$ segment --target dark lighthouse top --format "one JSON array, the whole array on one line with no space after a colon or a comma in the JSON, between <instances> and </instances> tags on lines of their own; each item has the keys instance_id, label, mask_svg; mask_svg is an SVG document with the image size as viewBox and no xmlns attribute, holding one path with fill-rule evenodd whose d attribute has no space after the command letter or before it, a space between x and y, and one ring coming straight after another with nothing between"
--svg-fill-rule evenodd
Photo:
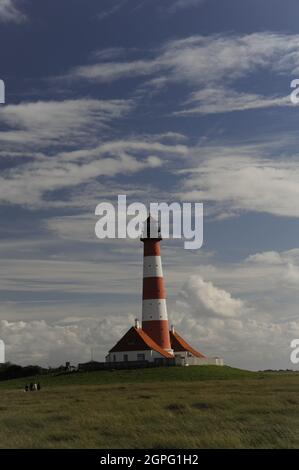
<instances>
[{"instance_id":1,"label":"dark lighthouse top","mask_svg":"<svg viewBox=\"0 0 299 470\"><path fill-rule=\"evenodd\" d=\"M154 219L150 214L144 223L142 234L140 239L143 243L144 242L150 239L150 240L154 240L158 241L162 240L161 231L161 229L156 219Z\"/></svg>"}]
</instances>

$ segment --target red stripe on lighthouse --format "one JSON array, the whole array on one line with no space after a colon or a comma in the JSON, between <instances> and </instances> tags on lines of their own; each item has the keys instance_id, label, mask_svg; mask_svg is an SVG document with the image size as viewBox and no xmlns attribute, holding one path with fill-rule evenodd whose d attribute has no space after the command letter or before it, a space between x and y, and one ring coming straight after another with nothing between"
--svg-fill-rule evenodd
<instances>
[{"instance_id":1,"label":"red stripe on lighthouse","mask_svg":"<svg viewBox=\"0 0 299 470\"><path fill-rule=\"evenodd\" d=\"M145 240L144 241L144 257L149 256L160 256L160 241L158 240L147 239Z\"/></svg>"},{"instance_id":2,"label":"red stripe on lighthouse","mask_svg":"<svg viewBox=\"0 0 299 470\"><path fill-rule=\"evenodd\" d=\"M162 277L148 277L143 279L143 300L148 299L165 299L166 295L164 285L164 281Z\"/></svg>"},{"instance_id":3,"label":"red stripe on lighthouse","mask_svg":"<svg viewBox=\"0 0 299 470\"><path fill-rule=\"evenodd\" d=\"M170 350L171 348L169 330L169 325L168 320L160 320L156 321L142 321L142 329L161 347L166 350Z\"/></svg>"}]
</instances>

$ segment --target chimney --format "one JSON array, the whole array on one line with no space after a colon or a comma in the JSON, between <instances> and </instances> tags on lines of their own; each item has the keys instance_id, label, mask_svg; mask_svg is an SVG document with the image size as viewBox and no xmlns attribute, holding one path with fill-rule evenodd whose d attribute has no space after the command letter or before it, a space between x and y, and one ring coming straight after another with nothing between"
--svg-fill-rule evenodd
<instances>
[{"instance_id":1,"label":"chimney","mask_svg":"<svg viewBox=\"0 0 299 470\"><path fill-rule=\"evenodd\" d=\"M139 319L136 318L135 321L135 328L139 329L140 327Z\"/></svg>"}]
</instances>

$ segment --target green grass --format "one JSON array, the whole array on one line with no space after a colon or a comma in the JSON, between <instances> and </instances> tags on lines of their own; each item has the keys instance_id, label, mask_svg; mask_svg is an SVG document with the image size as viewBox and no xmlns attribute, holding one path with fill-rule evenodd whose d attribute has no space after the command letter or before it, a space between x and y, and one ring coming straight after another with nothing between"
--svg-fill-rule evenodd
<instances>
[{"instance_id":1,"label":"green grass","mask_svg":"<svg viewBox=\"0 0 299 470\"><path fill-rule=\"evenodd\" d=\"M161 367L145 369L122 370L100 371L84 373L74 373L59 375L49 375L26 378L4 381L0 381L0 390L4 388L9 388L14 389L19 387L23 388L26 383L40 381L46 387L72 385L131 383L182 381L211 380L220 380L236 378L240 378L259 377L264 375L261 373L247 371L226 366L222 367L214 366L191 366L189 367Z\"/></svg>"},{"instance_id":2,"label":"green grass","mask_svg":"<svg viewBox=\"0 0 299 470\"><path fill-rule=\"evenodd\" d=\"M132 371L96 372L55 377L40 377L43 387L41 392L23 393L22 388L26 380L13 380L0 383L0 448L202 448L299 448L299 374L265 374L243 371L237 369L205 366L202 367L149 369Z\"/></svg>"}]
</instances>

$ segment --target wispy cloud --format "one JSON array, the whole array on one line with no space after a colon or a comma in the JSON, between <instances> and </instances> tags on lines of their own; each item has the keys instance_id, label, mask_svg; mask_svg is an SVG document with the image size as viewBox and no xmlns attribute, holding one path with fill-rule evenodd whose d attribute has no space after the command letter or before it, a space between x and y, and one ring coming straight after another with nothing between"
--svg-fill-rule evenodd
<instances>
[{"instance_id":1,"label":"wispy cloud","mask_svg":"<svg viewBox=\"0 0 299 470\"><path fill-rule=\"evenodd\" d=\"M61 152L53 155L40 155L32 161L4 172L0 178L0 201L38 207L44 204L52 205L48 196L46 203L44 197L54 191L68 188L85 183L95 181L100 177L105 178L123 174L133 174L149 168L157 168L165 163L161 157L176 155L183 157L187 154L187 148L181 144L167 145L158 141L124 140L122 141L106 141L95 147L85 147L78 150Z\"/></svg>"},{"instance_id":2,"label":"wispy cloud","mask_svg":"<svg viewBox=\"0 0 299 470\"><path fill-rule=\"evenodd\" d=\"M216 147L210 151L202 149L203 154L207 151L199 165L191 169L185 181L182 197L189 200L197 200L215 202L220 212L229 210L233 212L243 211L268 213L279 216L299 217L299 210L296 202L299 196L299 175L298 156L288 160L280 159L270 159L264 156L253 156L238 153L238 149L230 148L227 156L218 156Z\"/></svg>"},{"instance_id":3,"label":"wispy cloud","mask_svg":"<svg viewBox=\"0 0 299 470\"><path fill-rule=\"evenodd\" d=\"M205 88L199 91L193 93L186 103L183 110L175 112L175 115L182 116L200 114L208 114L225 113L237 111L242 111L256 109L268 108L280 106L293 106L289 95L284 97L271 97L250 93L240 92L227 88L220 87L218 88Z\"/></svg>"},{"instance_id":4,"label":"wispy cloud","mask_svg":"<svg viewBox=\"0 0 299 470\"><path fill-rule=\"evenodd\" d=\"M263 32L240 36L234 35L193 36L184 39L169 41L156 51L151 58L141 60L100 62L93 64L76 67L69 72L68 78L81 79L95 81L109 81L127 77L166 73L168 81L182 82L199 85L231 83L237 79L243 77L260 69L279 72L296 73L299 69L299 35L280 34Z\"/></svg>"},{"instance_id":5,"label":"wispy cloud","mask_svg":"<svg viewBox=\"0 0 299 470\"><path fill-rule=\"evenodd\" d=\"M194 7L197 7L205 3L208 0L176 0L169 8L169 12L174 13L181 10Z\"/></svg>"},{"instance_id":6,"label":"wispy cloud","mask_svg":"<svg viewBox=\"0 0 299 470\"><path fill-rule=\"evenodd\" d=\"M18 23L23 22L26 18L25 14L22 13L19 9L17 0L0 0L0 22L14 22Z\"/></svg>"},{"instance_id":7,"label":"wispy cloud","mask_svg":"<svg viewBox=\"0 0 299 470\"><path fill-rule=\"evenodd\" d=\"M147 77L143 85L150 86L160 89L171 83L183 83L193 90L189 97L189 103L194 102L195 106L184 110L181 114L211 113L279 106L286 103L286 98L247 92L238 92L234 90L234 83L239 79L261 71L271 73L292 75L299 71L299 35L281 34L264 32L245 35L228 35L194 36L188 38L170 41L141 59L116 61L103 59L96 63L75 67L65 76L69 79L99 82L108 82L126 78ZM221 98L221 92L225 92Z\"/></svg>"},{"instance_id":8,"label":"wispy cloud","mask_svg":"<svg viewBox=\"0 0 299 470\"><path fill-rule=\"evenodd\" d=\"M104 20L118 12L127 2L127 0L116 0L118 1L112 0L112 2L110 2L114 5L112 7L106 10L101 11L97 16L97 19L100 21Z\"/></svg>"},{"instance_id":9,"label":"wispy cloud","mask_svg":"<svg viewBox=\"0 0 299 470\"><path fill-rule=\"evenodd\" d=\"M8 148L19 144L23 147L25 142L28 150L30 145L37 147L63 143L66 146L72 146L85 139L88 133L90 140L92 136L92 129L96 132L100 129L105 128L111 121L120 117L129 112L132 108L132 102L124 100L112 100L79 99L75 100L49 101L42 101L22 103L15 105L7 105L1 109L0 122L7 126L8 130L0 132L0 137L3 144L2 149Z\"/></svg>"}]
</instances>

